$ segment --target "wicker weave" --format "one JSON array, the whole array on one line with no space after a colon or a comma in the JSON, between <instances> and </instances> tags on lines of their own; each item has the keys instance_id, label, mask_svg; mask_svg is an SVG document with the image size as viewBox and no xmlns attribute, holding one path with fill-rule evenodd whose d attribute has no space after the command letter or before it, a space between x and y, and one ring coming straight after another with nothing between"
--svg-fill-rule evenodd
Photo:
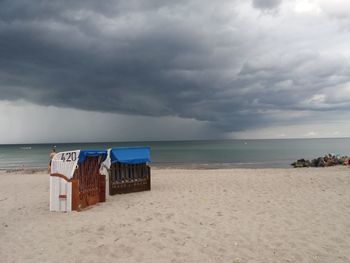
<instances>
[{"instance_id":1,"label":"wicker weave","mask_svg":"<svg viewBox=\"0 0 350 263\"><path fill-rule=\"evenodd\" d=\"M125 164L117 162L111 165L110 171L109 182L109 191L110 195L120 194L134 192L150 190L151 188L151 178L150 167L146 164Z\"/></svg>"}]
</instances>

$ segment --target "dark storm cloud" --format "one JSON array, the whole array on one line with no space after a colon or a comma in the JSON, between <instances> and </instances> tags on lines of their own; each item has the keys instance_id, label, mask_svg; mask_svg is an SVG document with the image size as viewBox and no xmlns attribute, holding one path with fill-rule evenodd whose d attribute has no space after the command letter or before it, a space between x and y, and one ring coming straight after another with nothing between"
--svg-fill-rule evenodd
<instances>
[{"instance_id":1,"label":"dark storm cloud","mask_svg":"<svg viewBox=\"0 0 350 263\"><path fill-rule=\"evenodd\" d=\"M4 100L22 99L42 105L50 105L102 112L110 112L149 116L175 116L205 121L224 131L233 131L269 125L274 122L281 122L281 118L275 118L271 112L277 111L318 111L342 109L349 109L349 105L340 98L332 98L330 89L349 82L349 63L340 56L330 58L316 46L310 47L315 43L304 34L305 39L294 39L298 32L285 33L285 28L275 28L276 32L270 33L271 24L266 28L255 21L254 10L249 10L254 19L242 16L238 3L230 1L221 1L220 5L193 1L105 1L101 2L91 1L15 1L0 1L0 98ZM276 7L281 1L255 1L253 6L264 9ZM295 42L295 46L284 43Z\"/></svg>"}]
</instances>

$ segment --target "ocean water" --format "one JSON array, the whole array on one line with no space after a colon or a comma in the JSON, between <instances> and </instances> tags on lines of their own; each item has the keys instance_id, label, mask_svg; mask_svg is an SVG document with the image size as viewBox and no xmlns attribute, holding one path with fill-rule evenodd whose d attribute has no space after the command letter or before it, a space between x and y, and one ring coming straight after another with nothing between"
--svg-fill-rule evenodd
<instances>
[{"instance_id":1,"label":"ocean water","mask_svg":"<svg viewBox=\"0 0 350 263\"><path fill-rule=\"evenodd\" d=\"M74 143L6 145L0 145L0 169L37 168L46 168L48 164L49 154L53 145L56 145L58 151L62 151L80 149L105 149L113 147L140 146L147 146L151 147L151 153L152 165L157 166L209 168L230 167L267 168L289 167L291 162L297 159L304 158L309 159L318 157L328 153L336 153L342 155L350 155L350 138L340 138L338 139L296 139L274 140L216 140L194 141L170 141L124 142L86 143Z\"/></svg>"}]
</instances>

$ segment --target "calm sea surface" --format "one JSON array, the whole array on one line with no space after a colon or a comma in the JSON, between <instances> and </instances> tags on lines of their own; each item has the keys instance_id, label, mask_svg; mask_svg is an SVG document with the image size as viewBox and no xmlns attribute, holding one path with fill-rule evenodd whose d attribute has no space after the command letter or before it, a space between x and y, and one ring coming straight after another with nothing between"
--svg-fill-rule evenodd
<instances>
[{"instance_id":1,"label":"calm sea surface","mask_svg":"<svg viewBox=\"0 0 350 263\"><path fill-rule=\"evenodd\" d=\"M158 166L170 166L207 168L226 167L248 167L252 168L269 167L289 167L290 163L297 159L304 158L311 159L329 153L335 153L343 155L350 155L350 138L342 138L340 139L298 139L276 140L219 140L197 141L175 141L149 142L127 142L119 143L115 142L97 143L77 143L37 144L15 145L0 145L0 169L35 168L46 168L48 163L48 156L53 144L57 146L57 151L62 151L80 149L105 149L113 147L140 146L151 146L151 154L152 164Z\"/></svg>"}]
</instances>

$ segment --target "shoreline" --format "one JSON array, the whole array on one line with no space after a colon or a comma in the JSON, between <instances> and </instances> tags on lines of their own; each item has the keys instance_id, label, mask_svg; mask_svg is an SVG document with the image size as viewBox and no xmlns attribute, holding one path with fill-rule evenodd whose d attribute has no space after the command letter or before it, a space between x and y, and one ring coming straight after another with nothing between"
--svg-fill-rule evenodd
<instances>
[{"instance_id":1,"label":"shoreline","mask_svg":"<svg viewBox=\"0 0 350 263\"><path fill-rule=\"evenodd\" d=\"M279 161L267 161L265 162L246 162L228 163L230 162L222 163L217 162L207 163L180 163L175 162L173 163L169 162L163 163L158 163L152 162L150 163L151 167L158 169L198 169L202 170L211 169L234 169L238 168L247 169L282 168L287 168L291 167L291 161L277 162ZM44 171L49 168L46 166L30 166L20 165L22 166L4 167L0 167L0 171L20 171L27 170L40 171Z\"/></svg>"},{"instance_id":2,"label":"shoreline","mask_svg":"<svg viewBox=\"0 0 350 263\"><path fill-rule=\"evenodd\" d=\"M319 170L350 171L348 166L344 166L338 165L340 166L320 167L306 167L294 168L293 166L287 167L249 167L227 166L223 166L217 165L213 166L203 165L173 165L175 166L167 165L151 165L152 170L170 170L193 171L198 171L227 170L284 170ZM45 174L49 175L47 168L14 168L12 169L0 169L0 175L3 174Z\"/></svg>"}]
</instances>

